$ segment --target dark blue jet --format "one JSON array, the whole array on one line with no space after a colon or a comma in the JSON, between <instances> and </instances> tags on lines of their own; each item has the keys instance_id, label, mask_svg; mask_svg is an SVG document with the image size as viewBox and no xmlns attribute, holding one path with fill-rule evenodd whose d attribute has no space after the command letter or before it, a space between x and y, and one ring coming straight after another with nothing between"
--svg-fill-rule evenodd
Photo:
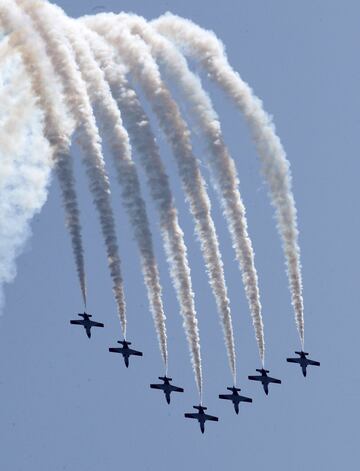
<instances>
[{"instance_id":1,"label":"dark blue jet","mask_svg":"<svg viewBox=\"0 0 360 471\"><path fill-rule=\"evenodd\" d=\"M268 387L269 383L281 384L281 380L274 378L268 376L267 373L269 373L269 370L266 370L263 368L260 369L255 370L262 374L261 375L253 376L248 376L248 379L251 380L256 381L260 381L262 384L266 395L268 395Z\"/></svg>"},{"instance_id":2,"label":"dark blue jet","mask_svg":"<svg viewBox=\"0 0 360 471\"><path fill-rule=\"evenodd\" d=\"M164 393L166 398L167 403L170 404L170 396L171 392L184 392L183 388L172 385L170 383L173 379L166 376L163 377L159 377L159 379L163 381L163 384L150 384L150 388L163 390Z\"/></svg>"},{"instance_id":3,"label":"dark blue jet","mask_svg":"<svg viewBox=\"0 0 360 471\"><path fill-rule=\"evenodd\" d=\"M300 358L287 358L287 362L300 364L302 371L304 377L306 377L307 371L306 369L308 365L319 366L320 366L320 362L311 360L305 357L310 354L309 353L301 351L300 352L296 351L295 353L300 356L298 357Z\"/></svg>"},{"instance_id":4,"label":"dark blue jet","mask_svg":"<svg viewBox=\"0 0 360 471\"><path fill-rule=\"evenodd\" d=\"M129 348L129 345L131 345L131 342L128 342L125 340L121 341L116 342L122 345L122 347L114 348L109 348L109 352L119 353L123 355L125 365L128 369L129 363L129 358L131 355L138 356L143 356L143 353L139 351Z\"/></svg>"},{"instance_id":5,"label":"dark blue jet","mask_svg":"<svg viewBox=\"0 0 360 471\"><path fill-rule=\"evenodd\" d=\"M91 338L91 328L94 327L104 327L104 324L90 320L92 316L85 312L83 313L79 313L78 315L84 319L80 320L70 320L70 324L76 325L80 325L84 327L88 338Z\"/></svg>"},{"instance_id":6,"label":"dark blue jet","mask_svg":"<svg viewBox=\"0 0 360 471\"><path fill-rule=\"evenodd\" d=\"M201 432L204 433L205 427L205 423L207 420L210 421L218 421L218 417L213 416L209 415L204 412L208 408L201 405L197 406L193 406L193 408L198 410L200 412L196 413L185 413L184 415L186 418L197 419L200 425Z\"/></svg>"},{"instance_id":7,"label":"dark blue jet","mask_svg":"<svg viewBox=\"0 0 360 471\"><path fill-rule=\"evenodd\" d=\"M240 413L239 412L239 403L242 402L246 402L251 403L252 399L248 397L239 395L239 393L241 390L240 388L236 388L235 386L231 387L227 387L228 390L232 392L232 394L220 394L219 397L220 399L231 400L233 403L236 414Z\"/></svg>"}]
</instances>

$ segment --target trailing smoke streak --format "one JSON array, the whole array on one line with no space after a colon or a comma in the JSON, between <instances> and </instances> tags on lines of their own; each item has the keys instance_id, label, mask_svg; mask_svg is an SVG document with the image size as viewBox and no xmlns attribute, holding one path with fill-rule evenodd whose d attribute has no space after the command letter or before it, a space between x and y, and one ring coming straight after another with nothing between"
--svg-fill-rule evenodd
<instances>
[{"instance_id":1,"label":"trailing smoke streak","mask_svg":"<svg viewBox=\"0 0 360 471\"><path fill-rule=\"evenodd\" d=\"M90 187L99 216L106 247L109 267L113 283L113 290L117 305L124 338L126 338L126 319L125 302L118 250L114 219L109 196L110 188L101 149L101 141L85 85L78 70L73 56L68 48L64 47L64 38L57 30L46 11L39 3L35 5L23 4L23 9L27 11L34 24L32 35L40 35L45 45L47 53L63 85L65 102L77 123L79 134L79 140L84 152L84 161L90 182Z\"/></svg>"},{"instance_id":2,"label":"trailing smoke streak","mask_svg":"<svg viewBox=\"0 0 360 471\"><path fill-rule=\"evenodd\" d=\"M73 21L68 19L58 7L47 5L53 16L57 17L60 23L64 23L64 29L75 54L76 60L85 82L88 86L88 93L99 114L104 130L108 133L119 181L122 187L122 195L140 252L141 257L143 274L148 293L149 302L154 321L159 343L161 355L166 369L168 356L165 318L162 301L159 274L153 248L152 238L145 206L141 194L140 185L136 169L131 157L131 149L127 132L123 126L121 115L118 107L112 95L108 84L91 51L89 45L83 37L84 26L77 22L75 30Z\"/></svg>"},{"instance_id":3,"label":"trailing smoke streak","mask_svg":"<svg viewBox=\"0 0 360 471\"><path fill-rule=\"evenodd\" d=\"M65 213L65 222L71 238L72 248L84 304L85 308L87 303L86 282L84 255L82 240L81 229L80 216L75 186L75 181L73 173L72 162L69 152L68 151L64 154L57 153L56 158L56 165L55 170L59 181Z\"/></svg>"},{"instance_id":4,"label":"trailing smoke streak","mask_svg":"<svg viewBox=\"0 0 360 471\"><path fill-rule=\"evenodd\" d=\"M204 30L190 21L168 14L152 22L153 26L162 34L178 45L186 54L200 62L208 74L231 98L244 115L251 130L263 167L263 172L269 185L272 202L276 210L278 229L282 239L287 267L292 303L295 313L295 319L302 346L304 349L304 325L300 250L298 242L297 212L291 186L291 180L290 165L280 140L276 133L275 128L270 116L264 111L261 100L255 96L249 86L229 64L223 46L214 33Z\"/></svg>"},{"instance_id":5,"label":"trailing smoke streak","mask_svg":"<svg viewBox=\"0 0 360 471\"><path fill-rule=\"evenodd\" d=\"M74 182L69 155L70 138L73 128L72 120L66 117L65 109L61 101L57 98L60 94L59 86L55 78L54 72L48 62L41 40L35 35L30 45L28 39L33 29L30 22L13 2L5 2L1 11L0 20L6 30L16 32L11 34L9 42L14 50L19 49L27 74L30 78L33 92L38 101L39 107L44 111L44 135L52 149L52 160L55 164L55 169L59 179L66 216L66 222L71 238L74 255L84 303L86 304L86 289L85 274L80 222ZM53 76L54 80L50 86L47 80L48 76ZM14 134L11 141L15 142Z\"/></svg>"},{"instance_id":6,"label":"trailing smoke streak","mask_svg":"<svg viewBox=\"0 0 360 471\"><path fill-rule=\"evenodd\" d=\"M265 347L257 273L254 262L254 253L247 229L247 223L244 206L238 188L239 182L235 165L223 140L220 123L209 97L203 89L200 80L189 70L186 60L171 42L156 32L144 19L131 15L127 21L128 26L132 28L132 32L141 36L150 46L153 54L158 60L165 64L167 73L179 87L185 99L190 105L192 114L206 138L208 149L206 153L213 183L219 197L230 232L234 249L243 274L243 281L252 317L261 360L264 365ZM231 368L235 363L235 350L231 317L222 320L228 354Z\"/></svg>"},{"instance_id":7,"label":"trailing smoke streak","mask_svg":"<svg viewBox=\"0 0 360 471\"><path fill-rule=\"evenodd\" d=\"M116 63L113 49L98 35L90 30L86 30L85 35L91 46L97 61L104 72L113 94L122 112L126 127L130 134L132 142L140 157L141 163L146 173L151 195L159 212L161 233L163 239L165 251L169 265L171 278L175 289L180 307L181 314L185 322L188 315L196 317L190 270L187 258L187 252L182 231L180 227L167 175L161 160L160 153L148 119L135 92L130 86L125 76L124 68Z\"/></svg>"}]
</instances>

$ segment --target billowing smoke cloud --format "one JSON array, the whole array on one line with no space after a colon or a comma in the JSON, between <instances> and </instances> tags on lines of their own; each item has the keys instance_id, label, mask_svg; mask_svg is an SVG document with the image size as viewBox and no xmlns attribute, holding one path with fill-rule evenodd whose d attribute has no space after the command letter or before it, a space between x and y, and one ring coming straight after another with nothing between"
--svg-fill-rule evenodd
<instances>
[{"instance_id":1,"label":"billowing smoke cloud","mask_svg":"<svg viewBox=\"0 0 360 471\"><path fill-rule=\"evenodd\" d=\"M212 79L221 86L232 99L245 116L252 133L263 167L263 172L269 184L272 202L275 208L279 232L282 238L288 273L292 302L295 313L296 322L302 345L304 345L304 327L301 268L298 240L297 213L291 187L291 175L288 161L280 140L276 133L271 118L264 110L261 102L253 93L251 89L231 67L228 62L223 46L217 38L214 33L203 30L192 22L173 15L166 15L153 22L154 27L160 32L180 46L187 55L199 61Z\"/></svg>"},{"instance_id":2,"label":"billowing smoke cloud","mask_svg":"<svg viewBox=\"0 0 360 471\"><path fill-rule=\"evenodd\" d=\"M3 55L0 60L0 99L1 103L0 118L0 192L1 196L0 201L0 310L3 306L3 285L12 281L16 274L15 261L30 234L30 222L33 216L40 211L46 201L51 169L51 150L43 136L43 117L37 108L28 82L24 80L25 72L18 54L14 54L14 48L12 54L7 56Z\"/></svg>"},{"instance_id":3,"label":"billowing smoke cloud","mask_svg":"<svg viewBox=\"0 0 360 471\"><path fill-rule=\"evenodd\" d=\"M257 274L254 263L254 253L248 233L244 206L238 188L239 183L236 168L222 137L220 122L209 97L203 89L200 80L190 71L182 54L167 40L162 36L158 34L142 19L133 15L128 18L127 24L132 28L133 33L141 35L151 48L153 53L166 67L167 74L180 88L186 101L190 104L191 112L205 137L209 149L205 154L207 158L213 182L218 194L228 225L236 255L243 273L243 280L251 312L261 359L264 364L265 346ZM235 364L235 353L231 317L222 319L230 365Z\"/></svg>"},{"instance_id":4,"label":"billowing smoke cloud","mask_svg":"<svg viewBox=\"0 0 360 471\"><path fill-rule=\"evenodd\" d=\"M88 29L84 34L89 42L97 60L102 69L120 108L122 112L123 118L131 137L131 141L140 157L141 163L147 175L147 181L150 187L151 195L156 205L160 218L160 226L166 254L170 269L170 273L180 306L181 314L185 320L189 312L192 317L196 317L190 270L187 258L187 252L182 231L180 227L167 175L161 160L160 153L148 119L135 92L131 87L126 78L124 68L116 63L113 50L102 38Z\"/></svg>"},{"instance_id":5,"label":"billowing smoke cloud","mask_svg":"<svg viewBox=\"0 0 360 471\"><path fill-rule=\"evenodd\" d=\"M63 87L65 102L76 121L78 128L80 144L84 152L84 161L90 182L90 189L93 195L95 205L98 211L107 252L108 262L113 283L113 288L124 337L126 333L126 317L123 287L113 213L110 201L110 188L101 149L101 141L95 119L87 93L85 84L82 79L70 50L63 45L63 37L56 27L46 11L40 3L34 4L25 3L23 7L32 19L33 25L31 33L28 37L41 37L46 49L46 53L44 59L37 54L38 62L42 60L47 61L49 57L55 70L61 81ZM37 53L36 49L32 48L33 54Z\"/></svg>"},{"instance_id":6,"label":"billowing smoke cloud","mask_svg":"<svg viewBox=\"0 0 360 471\"><path fill-rule=\"evenodd\" d=\"M58 21L63 23L69 42L75 53L76 60L88 89L88 93L99 115L99 119L103 126L104 131L108 136L116 167L119 181L122 187L122 196L141 255L143 274L148 293L149 302L157 333L162 357L166 367L168 358L166 329L159 276L145 204L142 198L137 172L131 157L131 149L127 132L124 127L119 109L116 102L112 96L109 86L91 51L89 45L83 37L83 25L71 23L58 7L49 7L52 17L57 17Z\"/></svg>"}]
</instances>

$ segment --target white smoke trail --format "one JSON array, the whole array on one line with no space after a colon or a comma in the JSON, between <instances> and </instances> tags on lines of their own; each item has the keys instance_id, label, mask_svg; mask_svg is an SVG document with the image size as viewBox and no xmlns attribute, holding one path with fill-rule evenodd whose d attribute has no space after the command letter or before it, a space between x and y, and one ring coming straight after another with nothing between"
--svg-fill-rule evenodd
<instances>
[{"instance_id":1,"label":"white smoke trail","mask_svg":"<svg viewBox=\"0 0 360 471\"><path fill-rule=\"evenodd\" d=\"M38 56L38 61L50 59L63 86L65 103L76 120L79 132L79 140L84 152L84 161L90 182L90 189L93 195L95 205L98 211L103 235L106 247L109 267L113 283L113 290L116 301L124 338L126 334L126 320L125 303L115 227L114 219L109 196L110 188L101 149L101 141L85 85L78 70L73 56L70 50L63 46L63 37L58 31L45 10L40 3L32 4L18 2L29 15L33 23L29 37L40 37L39 42L43 41L46 49L45 58ZM24 13L24 22L27 17Z\"/></svg>"},{"instance_id":2,"label":"white smoke trail","mask_svg":"<svg viewBox=\"0 0 360 471\"><path fill-rule=\"evenodd\" d=\"M187 258L187 252L182 231L180 227L167 175L161 160L160 153L148 119L135 92L130 86L125 76L124 68L117 64L115 58L113 50L102 38L90 30L83 33L89 42L97 60L102 69L121 110L126 127L130 134L132 143L139 154L141 162L147 176L147 181L150 187L151 195L159 212L161 233L169 265L171 278L177 295L183 319L190 315L196 317L190 270Z\"/></svg>"},{"instance_id":3,"label":"white smoke trail","mask_svg":"<svg viewBox=\"0 0 360 471\"><path fill-rule=\"evenodd\" d=\"M251 89L231 67L228 62L223 46L214 33L204 30L188 20L169 14L155 20L152 24L157 30L177 44L186 54L200 62L209 75L232 99L236 105L243 113L251 130L257 149L263 165L263 172L269 184L272 202L276 210L278 229L282 239L287 267L292 303L295 313L296 322L301 342L304 348L304 324L300 251L298 241L297 212L291 186L291 179L290 166L280 140L276 133L275 128L270 116L264 111L262 103L253 93Z\"/></svg>"},{"instance_id":4,"label":"white smoke trail","mask_svg":"<svg viewBox=\"0 0 360 471\"><path fill-rule=\"evenodd\" d=\"M85 82L88 86L88 93L98 113L104 129L109 136L112 151L119 181L122 187L122 195L141 255L143 273L151 309L159 342L161 354L166 368L168 355L167 348L167 340L165 318L163 307L159 274L154 252L152 238L144 201L141 195L140 185L136 169L131 157L131 149L128 135L123 125L119 109L112 95L108 84L105 80L104 74L99 67L87 42L83 37L85 27L79 23L75 23L68 19L60 8L48 5L52 19L56 18L63 27L70 44L75 53L76 60Z\"/></svg>"},{"instance_id":5,"label":"white smoke trail","mask_svg":"<svg viewBox=\"0 0 360 471\"><path fill-rule=\"evenodd\" d=\"M49 83L47 78L54 75L54 71L49 65L41 41L35 36L31 45L26 34L31 34L32 26L13 2L4 2L0 18L5 28L10 31L14 31L10 37L10 50L19 49L27 74L31 81L33 93L39 102L39 107L44 111L44 135L52 147L52 158L59 181L65 210L66 222L71 238L72 246L83 299L86 305L86 285L80 221L69 153L70 137L73 130L72 120L66 117L65 109L60 99L61 89L56 79ZM41 61L37 61L34 51L38 50L37 56L41 55ZM16 136L11 136L11 142L16 142Z\"/></svg>"},{"instance_id":6,"label":"white smoke trail","mask_svg":"<svg viewBox=\"0 0 360 471\"><path fill-rule=\"evenodd\" d=\"M4 64L2 55L0 70L0 91L1 97L0 122L0 276L0 310L3 306L3 283L9 283L16 277L16 258L20 253L31 233L30 222L34 215L40 211L46 201L51 171L51 151L43 137L43 117L37 108L27 81L21 79L26 75L18 54L12 54Z\"/></svg>"},{"instance_id":7,"label":"white smoke trail","mask_svg":"<svg viewBox=\"0 0 360 471\"><path fill-rule=\"evenodd\" d=\"M207 141L208 149L206 153L213 183L220 200L232 239L233 246L243 274L243 281L252 317L261 360L264 364L265 347L257 273L254 262L254 253L247 229L247 223L244 206L238 188L239 182L235 165L223 140L220 123L209 97L203 89L200 81L189 69L186 61L182 54L174 47L172 43L158 33L141 18L131 15L126 22L134 34L140 35L150 46L153 54L158 60L165 64L167 73L180 88L186 101L190 104L192 114L196 120ZM222 319L230 365L235 362L235 353L231 317Z\"/></svg>"}]
</instances>

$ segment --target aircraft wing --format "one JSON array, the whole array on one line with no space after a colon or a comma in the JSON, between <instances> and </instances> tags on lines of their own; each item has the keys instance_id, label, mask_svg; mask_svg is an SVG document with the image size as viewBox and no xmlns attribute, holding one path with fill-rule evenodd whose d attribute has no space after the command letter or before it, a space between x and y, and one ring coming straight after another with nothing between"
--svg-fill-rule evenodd
<instances>
[{"instance_id":1,"label":"aircraft wing","mask_svg":"<svg viewBox=\"0 0 360 471\"><path fill-rule=\"evenodd\" d=\"M158 389L162 390L164 385L162 384L150 384L150 388L154 389Z\"/></svg>"},{"instance_id":2,"label":"aircraft wing","mask_svg":"<svg viewBox=\"0 0 360 471\"><path fill-rule=\"evenodd\" d=\"M123 352L123 348L118 348L110 347L109 350L110 352L121 353Z\"/></svg>"},{"instance_id":3,"label":"aircraft wing","mask_svg":"<svg viewBox=\"0 0 360 471\"><path fill-rule=\"evenodd\" d=\"M274 378L268 377L269 382L279 384L281 384L281 380Z\"/></svg>"},{"instance_id":4,"label":"aircraft wing","mask_svg":"<svg viewBox=\"0 0 360 471\"><path fill-rule=\"evenodd\" d=\"M187 418L197 419L199 418L199 414L197 413L186 413L183 415Z\"/></svg>"},{"instance_id":5,"label":"aircraft wing","mask_svg":"<svg viewBox=\"0 0 360 471\"><path fill-rule=\"evenodd\" d=\"M260 376L248 376L248 378L249 380L262 381L262 378L264 377Z\"/></svg>"},{"instance_id":6,"label":"aircraft wing","mask_svg":"<svg viewBox=\"0 0 360 471\"><path fill-rule=\"evenodd\" d=\"M91 322L91 326L94 327L104 327L104 324L102 323L97 322L93 321L89 321Z\"/></svg>"},{"instance_id":7,"label":"aircraft wing","mask_svg":"<svg viewBox=\"0 0 360 471\"><path fill-rule=\"evenodd\" d=\"M308 359L307 362L309 365L318 366L320 366L320 362Z\"/></svg>"},{"instance_id":8,"label":"aircraft wing","mask_svg":"<svg viewBox=\"0 0 360 471\"><path fill-rule=\"evenodd\" d=\"M220 394L219 397L221 399L231 400L233 399L233 395L231 394Z\"/></svg>"},{"instance_id":9,"label":"aircraft wing","mask_svg":"<svg viewBox=\"0 0 360 471\"><path fill-rule=\"evenodd\" d=\"M240 398L241 402L245 402L252 403L252 398L247 397L243 396L240 396Z\"/></svg>"},{"instance_id":10,"label":"aircraft wing","mask_svg":"<svg viewBox=\"0 0 360 471\"><path fill-rule=\"evenodd\" d=\"M211 415L205 414L205 420L212 421L217 421L219 420L218 417L213 416Z\"/></svg>"},{"instance_id":11,"label":"aircraft wing","mask_svg":"<svg viewBox=\"0 0 360 471\"><path fill-rule=\"evenodd\" d=\"M77 325L84 325L84 321L82 320L70 320L70 324Z\"/></svg>"},{"instance_id":12,"label":"aircraft wing","mask_svg":"<svg viewBox=\"0 0 360 471\"><path fill-rule=\"evenodd\" d=\"M143 353L142 352L131 349L129 349L129 354L137 356L143 356Z\"/></svg>"},{"instance_id":13,"label":"aircraft wing","mask_svg":"<svg viewBox=\"0 0 360 471\"><path fill-rule=\"evenodd\" d=\"M287 358L287 362L294 363L300 363L300 358Z\"/></svg>"},{"instance_id":14,"label":"aircraft wing","mask_svg":"<svg viewBox=\"0 0 360 471\"><path fill-rule=\"evenodd\" d=\"M171 388L171 391L178 392L184 392L184 389L183 388L171 385L170 384Z\"/></svg>"}]
</instances>

